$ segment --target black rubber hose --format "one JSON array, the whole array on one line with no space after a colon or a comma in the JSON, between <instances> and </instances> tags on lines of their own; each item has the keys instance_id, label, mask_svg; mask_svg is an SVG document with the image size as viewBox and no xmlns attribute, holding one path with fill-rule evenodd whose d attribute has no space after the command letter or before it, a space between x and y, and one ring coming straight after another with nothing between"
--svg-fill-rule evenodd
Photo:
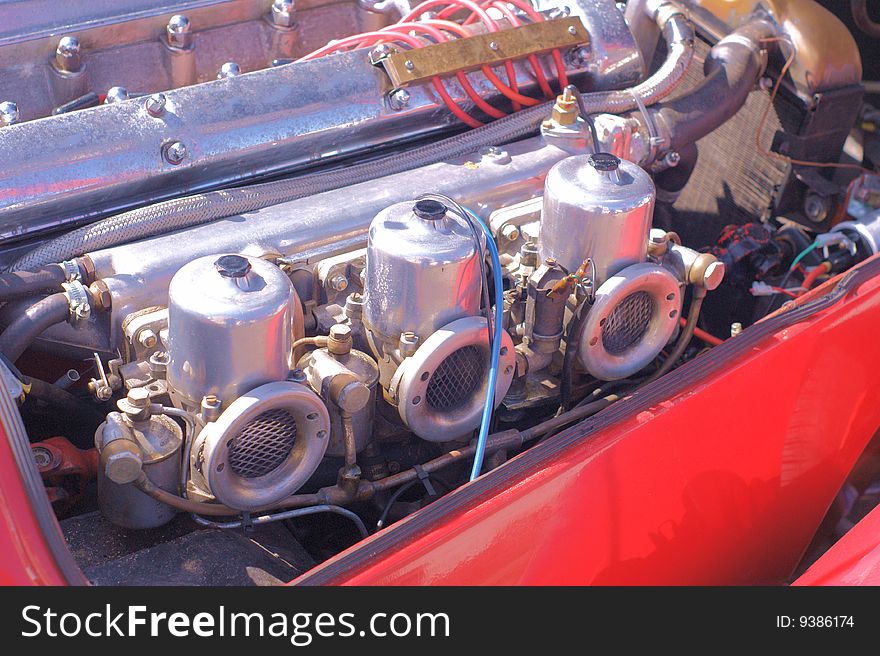
<instances>
[{"instance_id":1,"label":"black rubber hose","mask_svg":"<svg viewBox=\"0 0 880 656\"><path fill-rule=\"evenodd\" d=\"M87 421L100 420L101 414L97 407L78 398L69 392L51 383L25 375L22 379L22 383L25 389L25 398L40 401L64 413L65 417L77 417Z\"/></svg>"},{"instance_id":2,"label":"black rubber hose","mask_svg":"<svg viewBox=\"0 0 880 656\"><path fill-rule=\"evenodd\" d=\"M66 280L66 274L62 267L56 264L50 264L31 270L26 270L0 274L0 302L3 302L43 292L60 290L61 286Z\"/></svg>"},{"instance_id":3,"label":"black rubber hose","mask_svg":"<svg viewBox=\"0 0 880 656\"><path fill-rule=\"evenodd\" d=\"M33 304L20 316L13 321L0 336L0 350L11 362L15 363L25 350L33 343L34 339L51 326L61 323L67 319L69 312L69 304L67 296L62 293L55 293Z\"/></svg>"},{"instance_id":4,"label":"black rubber hose","mask_svg":"<svg viewBox=\"0 0 880 656\"><path fill-rule=\"evenodd\" d=\"M670 196L677 197L689 181L698 162L698 149L696 143L687 144L679 149L680 160L676 166L663 170L655 175L654 178L659 202L672 202L667 200Z\"/></svg>"},{"instance_id":5,"label":"black rubber hose","mask_svg":"<svg viewBox=\"0 0 880 656\"><path fill-rule=\"evenodd\" d=\"M573 388L574 365L589 313L590 302L586 300L578 306L578 307L570 321L566 338L566 348L563 360L563 365L560 377L560 403L558 414L561 414L569 409Z\"/></svg>"},{"instance_id":6,"label":"black rubber hose","mask_svg":"<svg viewBox=\"0 0 880 656\"><path fill-rule=\"evenodd\" d=\"M857 27L866 34L874 38L880 38L880 23L875 22L870 16L867 9L867 0L851 0L851 9L853 18Z\"/></svg>"},{"instance_id":7,"label":"black rubber hose","mask_svg":"<svg viewBox=\"0 0 880 656\"><path fill-rule=\"evenodd\" d=\"M100 420L103 416L95 406L84 403L68 391L55 384L39 379L24 375L4 354L0 352L0 360L22 385L25 395L25 400L30 399L44 403L62 411L66 417L79 417L85 420Z\"/></svg>"},{"instance_id":8,"label":"black rubber hose","mask_svg":"<svg viewBox=\"0 0 880 656\"><path fill-rule=\"evenodd\" d=\"M652 112L657 122L664 126L670 141L668 148L677 151L689 144L693 144L712 132L733 117L742 107L764 69L761 41L772 37L776 32L776 27L761 18L746 24L714 46L706 59L704 67L704 80L690 92L668 102L658 105Z\"/></svg>"},{"instance_id":9,"label":"black rubber hose","mask_svg":"<svg viewBox=\"0 0 880 656\"><path fill-rule=\"evenodd\" d=\"M694 292L685 326L683 328L675 346L669 356L658 369L641 384L646 385L656 380L670 371L678 360L684 353L688 345L692 340L699 317L702 305L706 295L706 289L701 287L695 287Z\"/></svg>"}]
</instances>

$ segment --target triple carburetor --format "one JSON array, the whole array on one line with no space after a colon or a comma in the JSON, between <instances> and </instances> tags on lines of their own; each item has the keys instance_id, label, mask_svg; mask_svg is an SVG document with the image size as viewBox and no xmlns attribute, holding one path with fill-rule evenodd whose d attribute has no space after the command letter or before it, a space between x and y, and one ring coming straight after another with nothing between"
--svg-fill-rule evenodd
<instances>
[{"instance_id":1,"label":"triple carburetor","mask_svg":"<svg viewBox=\"0 0 880 656\"><path fill-rule=\"evenodd\" d=\"M144 475L160 488L196 503L220 503L235 511L253 512L272 508L305 486L326 458L343 458L355 476L357 457L373 442L378 420L432 442L468 441L480 424L489 379L490 331L500 331L501 343L494 404L506 403L530 387L513 383L539 376L545 393L531 404L551 403L567 343L576 344L576 375L602 381L621 379L643 370L677 334L686 286L691 283L711 290L719 284L724 268L711 256L680 246L674 235L651 229L655 192L651 177L636 165L602 153L570 157L553 166L546 178L538 234L515 253L502 253L505 325L491 325L490 267L484 234L462 213L433 198L395 204L378 213L369 227L365 251L352 252L349 260L363 263L357 289L346 290L346 308L322 334L306 336L306 330L321 332L320 315L332 300L295 285L296 271L269 259L231 253L199 258L182 267L171 280L167 309L150 309L159 319L156 346L120 368L130 395L99 429L96 442L102 458L101 506L116 524L137 528L161 525L175 513L131 485ZM572 342L569 329L575 316L583 316L580 338Z\"/></svg>"}]
</instances>

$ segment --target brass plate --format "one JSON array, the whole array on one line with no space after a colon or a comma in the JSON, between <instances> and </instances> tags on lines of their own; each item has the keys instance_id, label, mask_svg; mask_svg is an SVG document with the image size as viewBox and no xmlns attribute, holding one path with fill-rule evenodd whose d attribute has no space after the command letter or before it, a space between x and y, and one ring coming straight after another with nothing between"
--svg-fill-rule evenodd
<instances>
[{"instance_id":1,"label":"brass plate","mask_svg":"<svg viewBox=\"0 0 880 656\"><path fill-rule=\"evenodd\" d=\"M522 59L530 55L541 54L556 49L568 48L589 43L589 34L578 17L567 17L528 24L492 33L481 34L394 53L380 61L394 86L399 88L428 80L436 76L448 76L460 71L475 70L484 65L495 65L508 60Z\"/></svg>"}]
</instances>

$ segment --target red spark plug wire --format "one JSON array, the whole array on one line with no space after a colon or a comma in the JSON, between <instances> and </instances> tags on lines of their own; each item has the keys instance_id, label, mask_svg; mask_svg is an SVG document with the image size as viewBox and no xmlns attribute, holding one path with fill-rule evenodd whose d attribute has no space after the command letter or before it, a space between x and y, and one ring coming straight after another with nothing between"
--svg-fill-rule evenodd
<instances>
[{"instance_id":1,"label":"red spark plug wire","mask_svg":"<svg viewBox=\"0 0 880 656\"><path fill-rule=\"evenodd\" d=\"M472 35L461 23L443 19L460 12L469 12L463 24L481 21L490 33L501 29L486 9L493 8L499 12L515 27L523 23L508 5L519 8L533 21L544 21L544 17L532 8L526 0L427 0L414 8L397 23L379 30L355 35L338 40L302 57L298 61L313 59L339 51L376 46L382 43L398 42L414 49L426 44L415 35L419 33L438 43L450 40L448 33L464 39ZM523 106L535 106L541 101L521 94L518 89L515 70L512 61L505 61L504 65L509 84L505 85L489 65L482 65L481 71L495 88L510 101L514 110L518 111ZM455 76L465 93L477 108L492 118L501 118L506 114L486 101L474 88L464 72L459 70ZM483 124L463 110L451 96L438 75L430 80L440 98L457 118L472 128ZM553 92L536 55L530 55L528 59L538 85L545 97L553 98ZM568 84L564 63L558 50L551 51L562 88ZM415 20L426 11L441 6L436 19Z\"/></svg>"}]
</instances>

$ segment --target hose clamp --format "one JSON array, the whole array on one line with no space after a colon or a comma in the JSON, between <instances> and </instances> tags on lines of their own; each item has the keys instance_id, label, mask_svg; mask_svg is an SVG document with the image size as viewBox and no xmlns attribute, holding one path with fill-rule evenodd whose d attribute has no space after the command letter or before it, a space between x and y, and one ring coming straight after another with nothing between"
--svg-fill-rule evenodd
<instances>
[{"instance_id":1,"label":"hose clamp","mask_svg":"<svg viewBox=\"0 0 880 656\"><path fill-rule=\"evenodd\" d=\"M68 282L79 281L82 279L80 267L74 260L66 260L60 263L61 268L64 270L65 276L65 280Z\"/></svg>"},{"instance_id":2,"label":"hose clamp","mask_svg":"<svg viewBox=\"0 0 880 656\"><path fill-rule=\"evenodd\" d=\"M69 319L71 323L75 325L89 319L91 314L91 308L90 297L87 289L79 280L73 280L62 284L69 306Z\"/></svg>"},{"instance_id":3,"label":"hose clamp","mask_svg":"<svg viewBox=\"0 0 880 656\"><path fill-rule=\"evenodd\" d=\"M666 144L666 139L660 135L652 115L649 111L643 99L636 89L630 89L630 92L643 118L649 137L648 143L650 148L647 162L652 162L656 160L658 154Z\"/></svg>"}]
</instances>

